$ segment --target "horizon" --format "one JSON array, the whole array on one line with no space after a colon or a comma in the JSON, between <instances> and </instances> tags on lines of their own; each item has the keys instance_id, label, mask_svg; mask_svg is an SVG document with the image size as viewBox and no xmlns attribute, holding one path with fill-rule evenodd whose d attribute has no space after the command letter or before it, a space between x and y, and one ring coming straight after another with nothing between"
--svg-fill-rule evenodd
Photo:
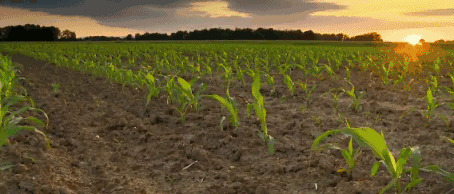
<instances>
[{"instance_id":1,"label":"horizon","mask_svg":"<svg viewBox=\"0 0 454 194\"><path fill-rule=\"evenodd\" d=\"M372 32L378 32L386 42L405 42L405 37L412 35L417 35L428 42L433 42L437 40L454 40L454 4L447 0L437 0L430 2L401 0L374 2L364 2L357 0L340 1L336 0L288 0L284 1L270 0L241 1L237 0L214 0L210 1L198 0L183 1L179 0L155 0L150 2L143 0L126 1L122 0L114 2L106 0L97 0L89 1L85 0L52 2L48 0L31 0L13 4L11 0L1 0L0 5L0 27L30 24L59 27L62 31L67 29L76 33L77 37L102 36L124 37L129 34L144 33L164 33L168 34L179 31L189 31L216 28L230 29L241 28L272 28L276 30L298 30L305 31L310 30L322 34L337 34L342 33L351 37Z\"/></svg>"}]
</instances>

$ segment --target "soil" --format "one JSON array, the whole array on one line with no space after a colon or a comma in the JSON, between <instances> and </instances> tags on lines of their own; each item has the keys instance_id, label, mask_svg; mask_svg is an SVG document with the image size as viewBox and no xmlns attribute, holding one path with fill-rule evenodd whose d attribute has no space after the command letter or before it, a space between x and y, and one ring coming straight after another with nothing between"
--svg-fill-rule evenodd
<instances>
[{"instance_id":1,"label":"soil","mask_svg":"<svg viewBox=\"0 0 454 194\"><path fill-rule=\"evenodd\" d=\"M10 144L1 148L0 162L14 166L0 171L0 193L378 193L391 179L383 165L375 178L370 176L370 169L375 160L370 150L364 149L351 176L336 171L347 166L339 150L310 151L310 147L315 138L327 130L345 127L344 121L333 111L333 101L329 89L343 86L349 88L345 83L328 79L316 82L317 86L309 104L304 103L305 95L300 88L292 97L284 84L282 78L276 77L276 88L274 92L265 84L262 89L268 114L267 122L270 133L276 140L276 154L270 155L265 144L257 134L260 124L254 117L246 118L246 100L250 98L250 84L232 83L230 94L238 98L241 122L239 129L233 129L226 121L222 131L219 124L222 117L229 114L215 100L202 99L202 108L198 113L190 112L183 124L173 105L167 104L165 95L155 98L146 106L145 91L132 87L111 83L105 79L74 71L25 56L14 54L13 59L20 69L20 76L26 78L21 82L35 102L37 107L42 109L48 114L50 121L49 126L43 130L49 139L51 148L47 148L42 135L27 131L11 139ZM380 85L380 78L369 74L353 71L352 78L357 90L367 91L367 95L362 102L362 108L358 113L348 108L351 101L347 95L341 95L339 102L339 112L348 119L353 127L368 126L384 133L390 150L397 155L403 146L417 146L421 149L423 165L436 164L454 173L454 145L440 140L440 135L454 139L452 110L442 105L437 111L447 115L447 124L441 119L435 119L427 126L423 114L417 111L405 113L413 106L422 111L425 107L425 88L417 88L407 93ZM411 193L440 193L453 192L454 187L437 174L420 172L424 181L413 189ZM205 77L201 80L209 85L206 94L225 94L224 83L218 78ZM340 135L330 138L329 142L337 142L344 147L348 144L349 138ZM53 91L52 83L60 85L58 92ZM403 177L404 183L408 182L408 177ZM296 74L291 77L303 78Z\"/></svg>"}]
</instances>

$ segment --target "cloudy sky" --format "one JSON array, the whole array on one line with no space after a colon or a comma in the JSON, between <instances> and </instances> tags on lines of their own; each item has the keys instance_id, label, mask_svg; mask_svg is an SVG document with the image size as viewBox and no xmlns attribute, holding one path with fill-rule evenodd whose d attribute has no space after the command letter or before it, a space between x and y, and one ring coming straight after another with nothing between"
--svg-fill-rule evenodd
<instances>
[{"instance_id":1,"label":"cloudy sky","mask_svg":"<svg viewBox=\"0 0 454 194\"><path fill-rule=\"evenodd\" d=\"M402 41L408 34L419 34L427 41L434 41L439 39L454 40L454 0L0 0L0 27L11 25L22 25L27 23L58 27L63 30L68 29L76 32L78 37L93 35L118 36L124 36L131 34L149 32L171 33L180 30L190 30L217 27L228 28L256 28L260 27L280 29L291 29L312 30L319 33L345 33L352 36L374 31L380 33L385 41Z\"/></svg>"}]
</instances>

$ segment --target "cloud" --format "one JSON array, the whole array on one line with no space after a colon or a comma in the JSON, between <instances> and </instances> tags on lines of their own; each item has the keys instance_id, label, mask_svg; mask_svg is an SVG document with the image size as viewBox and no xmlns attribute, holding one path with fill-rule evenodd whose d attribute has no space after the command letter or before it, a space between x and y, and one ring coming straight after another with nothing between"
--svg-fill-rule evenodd
<instances>
[{"instance_id":1,"label":"cloud","mask_svg":"<svg viewBox=\"0 0 454 194\"><path fill-rule=\"evenodd\" d=\"M0 5L18 8L22 8L33 11L39 11L46 12L50 14L55 14L71 16L86 16L95 18L100 17L114 16L119 14L123 11L129 9L133 7L142 6L151 6L161 8L172 8L183 7L189 5L193 0L126 0L61 0L57 1L53 0L38 0L34 3L30 3L29 1L25 1L21 3L12 3L11 0L3 0Z\"/></svg>"},{"instance_id":2,"label":"cloud","mask_svg":"<svg viewBox=\"0 0 454 194\"><path fill-rule=\"evenodd\" d=\"M145 32L139 29L116 27L108 26L100 24L100 23L92 18L88 17L78 16L71 16L53 15L43 12L29 11L29 10L0 6L0 27L9 26L31 24L36 24L46 26L55 26L63 30L68 29L72 31L76 32L78 37L90 36L126 36L127 34L142 33Z\"/></svg>"},{"instance_id":3,"label":"cloud","mask_svg":"<svg viewBox=\"0 0 454 194\"><path fill-rule=\"evenodd\" d=\"M410 12L405 14L405 15L414 16L454 16L454 8L450 8L452 9L436 9L423 11L417 12Z\"/></svg>"},{"instance_id":4,"label":"cloud","mask_svg":"<svg viewBox=\"0 0 454 194\"><path fill-rule=\"evenodd\" d=\"M147 6L156 8L171 9L176 9L187 8L191 6L205 6L209 4L214 7L222 6L226 10L226 5L231 13L242 14L247 14L264 16L277 15L290 15L298 13L304 13L309 14L319 11L323 11L335 9L343 9L346 7L330 3L315 2L312 0L228 0L142 0L61 0L57 1L51 0L36 0L35 4L28 1L21 3L11 3L11 0L3 0L0 5L27 9L33 11L41 11L54 14L73 16L86 16L95 18L100 18L112 16L121 15L123 11L134 7Z\"/></svg>"},{"instance_id":5,"label":"cloud","mask_svg":"<svg viewBox=\"0 0 454 194\"><path fill-rule=\"evenodd\" d=\"M244 12L252 14L265 16L276 15L292 15L298 13L312 13L322 11L337 9L345 9L345 6L338 5L331 3L315 2L311 0L246 0L228 0L230 8L237 11Z\"/></svg>"},{"instance_id":6,"label":"cloud","mask_svg":"<svg viewBox=\"0 0 454 194\"><path fill-rule=\"evenodd\" d=\"M197 15L205 17L217 18L220 17L251 17L251 15L247 13L243 12L239 12L231 9L229 7L229 3L225 1L209 1L205 2L195 2L191 3L191 6L187 12Z\"/></svg>"}]
</instances>

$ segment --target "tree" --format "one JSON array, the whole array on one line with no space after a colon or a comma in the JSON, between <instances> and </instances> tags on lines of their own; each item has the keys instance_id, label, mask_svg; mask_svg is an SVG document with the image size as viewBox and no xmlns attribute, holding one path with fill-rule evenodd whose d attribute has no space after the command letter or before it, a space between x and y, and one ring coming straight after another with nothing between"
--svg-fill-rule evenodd
<instances>
[{"instance_id":1,"label":"tree","mask_svg":"<svg viewBox=\"0 0 454 194\"><path fill-rule=\"evenodd\" d=\"M434 42L436 44L441 44L445 43L445 40L441 39Z\"/></svg>"},{"instance_id":2,"label":"tree","mask_svg":"<svg viewBox=\"0 0 454 194\"><path fill-rule=\"evenodd\" d=\"M2 39L6 41L53 41L58 40L59 35L61 31L57 28L52 26L53 27L42 27L38 25L28 24L27 24L23 26L19 25L20 26L8 26L0 30L1 31L0 35L0 39Z\"/></svg>"},{"instance_id":3,"label":"tree","mask_svg":"<svg viewBox=\"0 0 454 194\"><path fill-rule=\"evenodd\" d=\"M67 29L65 30L61 33L60 40L76 40L76 36L75 32L70 31Z\"/></svg>"},{"instance_id":4,"label":"tree","mask_svg":"<svg viewBox=\"0 0 454 194\"><path fill-rule=\"evenodd\" d=\"M381 35L375 32L371 32L373 33L369 33L361 35L360 35L353 37L350 39L348 40L357 41L383 41L383 38L382 40Z\"/></svg>"},{"instance_id":5,"label":"tree","mask_svg":"<svg viewBox=\"0 0 454 194\"><path fill-rule=\"evenodd\" d=\"M132 39L132 34L128 34L125 39L126 40L132 40L133 38Z\"/></svg>"}]
</instances>

